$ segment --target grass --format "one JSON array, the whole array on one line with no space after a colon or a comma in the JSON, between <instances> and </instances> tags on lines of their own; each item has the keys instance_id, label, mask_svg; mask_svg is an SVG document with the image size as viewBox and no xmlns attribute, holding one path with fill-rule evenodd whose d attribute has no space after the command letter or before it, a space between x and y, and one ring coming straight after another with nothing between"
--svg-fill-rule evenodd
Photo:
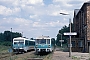
<instances>
[{"instance_id":1,"label":"grass","mask_svg":"<svg viewBox=\"0 0 90 60\"><path fill-rule=\"evenodd\" d=\"M66 44L63 44L62 47L58 46L55 46L58 48L62 51L66 52L70 51L69 50Z\"/></svg>"},{"instance_id":2,"label":"grass","mask_svg":"<svg viewBox=\"0 0 90 60\"><path fill-rule=\"evenodd\" d=\"M12 59L10 60L26 60L30 58L42 58L44 60L52 60L52 54L54 53L50 53L46 55L38 55L32 54L22 57L22 58L17 56L17 55L12 57Z\"/></svg>"},{"instance_id":3,"label":"grass","mask_svg":"<svg viewBox=\"0 0 90 60\"><path fill-rule=\"evenodd\" d=\"M80 55L78 56L72 56L72 59L75 60L90 60L90 57L87 55Z\"/></svg>"},{"instance_id":4,"label":"grass","mask_svg":"<svg viewBox=\"0 0 90 60\"><path fill-rule=\"evenodd\" d=\"M27 58L43 58L45 60L51 60L52 58L53 53L50 53L46 55L37 55L33 53L34 54L27 55L23 57L22 58L17 55L12 56L11 59L10 59L10 55L8 51L8 48L9 50L10 46L4 46L0 45L0 57L4 57L5 57L5 59L7 58L7 60L9 59L9 60L27 60ZM7 57L4 56L9 56Z\"/></svg>"},{"instance_id":5,"label":"grass","mask_svg":"<svg viewBox=\"0 0 90 60\"><path fill-rule=\"evenodd\" d=\"M6 46L0 45L0 51L5 50L9 48L9 46Z\"/></svg>"},{"instance_id":6,"label":"grass","mask_svg":"<svg viewBox=\"0 0 90 60\"><path fill-rule=\"evenodd\" d=\"M0 53L4 52L8 52L8 49L11 47L7 46L0 45Z\"/></svg>"},{"instance_id":7,"label":"grass","mask_svg":"<svg viewBox=\"0 0 90 60\"><path fill-rule=\"evenodd\" d=\"M53 53L51 53L47 55L44 59L45 60L52 60Z\"/></svg>"},{"instance_id":8,"label":"grass","mask_svg":"<svg viewBox=\"0 0 90 60\"><path fill-rule=\"evenodd\" d=\"M11 47L8 46L0 45L0 58L5 58L10 56L9 51L8 53L8 49Z\"/></svg>"},{"instance_id":9,"label":"grass","mask_svg":"<svg viewBox=\"0 0 90 60\"><path fill-rule=\"evenodd\" d=\"M81 59L74 56L72 56L72 59L75 60L79 60Z\"/></svg>"},{"instance_id":10,"label":"grass","mask_svg":"<svg viewBox=\"0 0 90 60\"><path fill-rule=\"evenodd\" d=\"M39 55L34 54L30 54L27 58L42 58L44 60L52 60L52 57L53 53L48 53L44 55L41 55L37 54Z\"/></svg>"}]
</instances>

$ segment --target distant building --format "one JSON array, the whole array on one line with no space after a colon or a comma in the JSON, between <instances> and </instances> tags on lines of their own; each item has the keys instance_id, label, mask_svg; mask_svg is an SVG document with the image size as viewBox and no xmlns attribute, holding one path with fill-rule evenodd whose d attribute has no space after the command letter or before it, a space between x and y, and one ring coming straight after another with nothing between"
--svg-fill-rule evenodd
<instances>
[{"instance_id":1,"label":"distant building","mask_svg":"<svg viewBox=\"0 0 90 60\"><path fill-rule=\"evenodd\" d=\"M84 52L90 52L90 1L87 1L89 2L85 2L82 6L81 9L75 9L74 12L73 25L74 23L74 31L77 32L77 36L74 37L78 39L72 39L72 43L76 46L72 47L72 50ZM74 41L74 42L73 43L73 41ZM76 50L76 48L77 48L77 49Z\"/></svg>"}]
</instances>

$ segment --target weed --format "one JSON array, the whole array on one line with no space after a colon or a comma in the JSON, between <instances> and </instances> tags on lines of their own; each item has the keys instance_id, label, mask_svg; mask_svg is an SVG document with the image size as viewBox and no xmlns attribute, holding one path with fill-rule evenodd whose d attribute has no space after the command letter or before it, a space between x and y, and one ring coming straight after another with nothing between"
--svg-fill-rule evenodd
<instances>
[{"instance_id":1,"label":"weed","mask_svg":"<svg viewBox=\"0 0 90 60\"><path fill-rule=\"evenodd\" d=\"M72 56L72 59L76 60L80 60L80 58L75 57L77 56Z\"/></svg>"}]
</instances>

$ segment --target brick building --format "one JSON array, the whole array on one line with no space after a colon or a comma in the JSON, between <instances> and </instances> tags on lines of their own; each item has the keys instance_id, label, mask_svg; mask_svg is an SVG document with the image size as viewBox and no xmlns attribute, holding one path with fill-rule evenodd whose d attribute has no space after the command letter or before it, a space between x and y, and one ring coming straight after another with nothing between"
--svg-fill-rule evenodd
<instances>
[{"instance_id":1,"label":"brick building","mask_svg":"<svg viewBox=\"0 0 90 60\"><path fill-rule=\"evenodd\" d=\"M76 51L85 51L85 52L90 52L90 1L86 2L82 5L81 9L76 9L74 10L74 18L73 17L74 31L77 32L78 35L75 38L77 38L76 40L74 39L71 40L74 41L76 46L77 45L78 46L72 47L73 50L77 48L77 50ZM78 45L77 44L78 44ZM79 45L80 45L80 46ZM82 46L81 45L82 45ZM80 47L81 46L81 47ZM81 50L80 50L81 49Z\"/></svg>"}]
</instances>

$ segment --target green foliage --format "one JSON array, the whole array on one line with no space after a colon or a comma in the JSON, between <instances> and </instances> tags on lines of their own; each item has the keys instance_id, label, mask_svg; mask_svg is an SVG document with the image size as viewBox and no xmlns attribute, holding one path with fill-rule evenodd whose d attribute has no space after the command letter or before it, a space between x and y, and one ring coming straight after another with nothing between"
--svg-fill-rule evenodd
<instances>
[{"instance_id":1,"label":"green foliage","mask_svg":"<svg viewBox=\"0 0 90 60\"><path fill-rule=\"evenodd\" d=\"M12 43L8 41L4 41L6 42L2 42L1 45L7 46L11 46Z\"/></svg>"},{"instance_id":2,"label":"green foliage","mask_svg":"<svg viewBox=\"0 0 90 60\"><path fill-rule=\"evenodd\" d=\"M10 46L12 43L13 38L18 37L22 37L22 34L17 32L4 31L4 33L0 33L0 45Z\"/></svg>"},{"instance_id":3,"label":"green foliage","mask_svg":"<svg viewBox=\"0 0 90 60\"><path fill-rule=\"evenodd\" d=\"M60 29L57 35L56 45L57 44L59 46L62 44L58 41L61 40L61 33L62 35L62 40L64 40L63 44L67 44L67 38L70 36L66 36L62 33L67 32L69 32L69 27L68 27L65 25L62 29L61 27L61 31Z\"/></svg>"},{"instance_id":4,"label":"green foliage","mask_svg":"<svg viewBox=\"0 0 90 60\"><path fill-rule=\"evenodd\" d=\"M2 53L9 52L7 50L11 47L9 46L0 45L0 53Z\"/></svg>"},{"instance_id":5,"label":"green foliage","mask_svg":"<svg viewBox=\"0 0 90 60\"><path fill-rule=\"evenodd\" d=\"M65 36L64 33L66 32L70 32L70 23L69 26L66 26L66 25L61 28L61 31L60 29L57 35L56 45L57 44L59 46L62 44L58 41L61 40L61 33L62 35L62 40L64 40L63 44L67 44L67 38L69 38L69 36ZM71 23L71 31L74 31L73 27L73 23Z\"/></svg>"}]
</instances>

